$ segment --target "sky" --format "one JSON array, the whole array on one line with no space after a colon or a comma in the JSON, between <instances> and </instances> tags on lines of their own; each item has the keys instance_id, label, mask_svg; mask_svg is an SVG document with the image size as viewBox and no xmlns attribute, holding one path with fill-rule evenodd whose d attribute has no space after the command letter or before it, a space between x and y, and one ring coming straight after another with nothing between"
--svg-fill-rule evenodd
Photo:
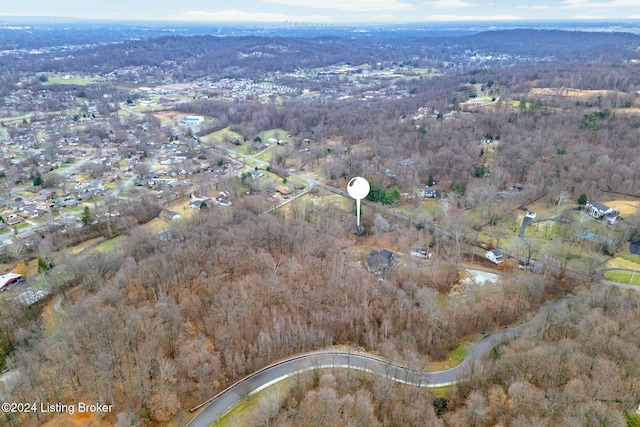
<instances>
[{"instance_id":1,"label":"sky","mask_svg":"<svg viewBox=\"0 0 640 427\"><path fill-rule=\"evenodd\" d=\"M496 21L543 20L617 20L640 19L640 0L324 0L189 0L185 1L141 0L118 0L98 1L76 0L31 0L8 2L0 10L0 16L53 16L86 19L214 22L218 23L263 22L284 22L333 24L350 23L376 23Z\"/></svg>"}]
</instances>

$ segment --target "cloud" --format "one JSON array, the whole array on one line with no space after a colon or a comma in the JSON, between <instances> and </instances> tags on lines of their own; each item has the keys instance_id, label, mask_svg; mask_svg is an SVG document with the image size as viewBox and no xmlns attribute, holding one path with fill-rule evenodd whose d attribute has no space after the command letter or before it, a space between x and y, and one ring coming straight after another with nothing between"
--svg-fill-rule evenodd
<instances>
[{"instance_id":1,"label":"cloud","mask_svg":"<svg viewBox=\"0 0 640 427\"><path fill-rule=\"evenodd\" d=\"M426 1L425 5L440 9L466 8L474 6L474 4L465 1L459 0L435 0L431 1Z\"/></svg>"},{"instance_id":2,"label":"cloud","mask_svg":"<svg viewBox=\"0 0 640 427\"><path fill-rule=\"evenodd\" d=\"M582 15L576 15L572 17L572 19L581 20L597 20L610 19L610 17L604 16L583 15Z\"/></svg>"},{"instance_id":3,"label":"cloud","mask_svg":"<svg viewBox=\"0 0 640 427\"><path fill-rule=\"evenodd\" d=\"M381 15L376 15L370 18L370 20L380 22L385 22L398 21L399 19L398 17L393 15L387 14L379 14Z\"/></svg>"},{"instance_id":4,"label":"cloud","mask_svg":"<svg viewBox=\"0 0 640 427\"><path fill-rule=\"evenodd\" d=\"M262 0L266 3L312 8L333 9L352 12L394 11L407 10L413 9L413 5L396 0Z\"/></svg>"},{"instance_id":5,"label":"cloud","mask_svg":"<svg viewBox=\"0 0 640 427\"><path fill-rule=\"evenodd\" d=\"M589 0L563 0L562 2L563 8L600 8L623 7L638 7L638 0L613 0L611 1L597 2Z\"/></svg>"},{"instance_id":6,"label":"cloud","mask_svg":"<svg viewBox=\"0 0 640 427\"><path fill-rule=\"evenodd\" d=\"M484 15L486 16L478 15L429 15L423 19L426 21L439 21L444 22L467 21L502 21L523 20L524 18L518 16L508 15Z\"/></svg>"},{"instance_id":7,"label":"cloud","mask_svg":"<svg viewBox=\"0 0 640 427\"><path fill-rule=\"evenodd\" d=\"M198 11L187 11L165 18L166 20L203 22L201 21L212 22L280 22L287 21L317 23L324 23L332 21L330 17L321 15L301 16L284 15L279 13L259 12L253 13L236 10L225 10L216 12Z\"/></svg>"},{"instance_id":8,"label":"cloud","mask_svg":"<svg viewBox=\"0 0 640 427\"><path fill-rule=\"evenodd\" d=\"M535 5L531 6L519 5L520 6L516 6L516 8L521 9L540 10L545 10L552 9L552 7L547 5Z\"/></svg>"}]
</instances>

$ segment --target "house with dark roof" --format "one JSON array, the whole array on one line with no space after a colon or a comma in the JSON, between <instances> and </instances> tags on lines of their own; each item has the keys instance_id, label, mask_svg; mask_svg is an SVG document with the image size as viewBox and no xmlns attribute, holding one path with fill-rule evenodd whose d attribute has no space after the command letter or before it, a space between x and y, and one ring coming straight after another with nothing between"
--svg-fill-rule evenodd
<instances>
[{"instance_id":1,"label":"house with dark roof","mask_svg":"<svg viewBox=\"0 0 640 427\"><path fill-rule=\"evenodd\" d=\"M212 207L215 205L215 201L209 198L205 199L203 199L193 200L189 202L189 208L197 210L208 207Z\"/></svg>"},{"instance_id":2,"label":"house with dark roof","mask_svg":"<svg viewBox=\"0 0 640 427\"><path fill-rule=\"evenodd\" d=\"M425 198L437 198L437 191L433 188L427 185L423 191L422 196Z\"/></svg>"},{"instance_id":3,"label":"house with dark roof","mask_svg":"<svg viewBox=\"0 0 640 427\"><path fill-rule=\"evenodd\" d=\"M615 222L619 216L619 212L616 211L612 208L606 205L592 199L589 199L585 205L589 210L589 215L597 219L600 219L606 216L610 223L615 223ZM611 220L608 219L611 218Z\"/></svg>"},{"instance_id":4,"label":"house with dark roof","mask_svg":"<svg viewBox=\"0 0 640 427\"><path fill-rule=\"evenodd\" d=\"M366 258L365 263L368 271L372 273L380 275L384 274L391 269L394 258L394 254L386 249L382 249L384 250L378 251L372 250L369 256Z\"/></svg>"}]
</instances>

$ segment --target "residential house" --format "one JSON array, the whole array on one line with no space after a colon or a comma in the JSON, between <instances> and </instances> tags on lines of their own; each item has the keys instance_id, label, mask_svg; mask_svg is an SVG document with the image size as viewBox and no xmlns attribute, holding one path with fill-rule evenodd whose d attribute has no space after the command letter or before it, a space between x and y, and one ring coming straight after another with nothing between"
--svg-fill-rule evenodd
<instances>
[{"instance_id":1,"label":"residential house","mask_svg":"<svg viewBox=\"0 0 640 427\"><path fill-rule=\"evenodd\" d=\"M48 200L55 199L57 195L55 190L47 189L44 189L40 190L40 195L44 197L45 200Z\"/></svg>"},{"instance_id":2,"label":"residential house","mask_svg":"<svg viewBox=\"0 0 640 427\"><path fill-rule=\"evenodd\" d=\"M422 194L424 198L437 198L437 191L433 188L429 186L426 186Z\"/></svg>"},{"instance_id":3,"label":"residential house","mask_svg":"<svg viewBox=\"0 0 640 427\"><path fill-rule=\"evenodd\" d=\"M597 219L600 219L605 216L614 214L618 215L618 212L608 206L598 202L590 198L585 205L589 210L589 215Z\"/></svg>"},{"instance_id":4,"label":"residential house","mask_svg":"<svg viewBox=\"0 0 640 427\"><path fill-rule=\"evenodd\" d=\"M210 207L215 205L215 201L211 199L200 199L198 200L193 200L189 203L189 207L193 209L198 210L206 207Z\"/></svg>"},{"instance_id":5,"label":"residential house","mask_svg":"<svg viewBox=\"0 0 640 427\"><path fill-rule=\"evenodd\" d=\"M369 256L366 258L365 263L368 271L375 274L380 275L384 274L391 269L394 258L394 254L386 249L382 249L384 250L378 251L372 250Z\"/></svg>"},{"instance_id":6,"label":"residential house","mask_svg":"<svg viewBox=\"0 0 640 427\"><path fill-rule=\"evenodd\" d=\"M494 250L487 251L485 255L486 258L492 262L496 264L499 264L503 262L503 252L499 249L492 249Z\"/></svg>"},{"instance_id":7,"label":"residential house","mask_svg":"<svg viewBox=\"0 0 640 427\"><path fill-rule=\"evenodd\" d=\"M285 186L278 186L276 189L276 191L284 196L289 196L292 192L292 190Z\"/></svg>"},{"instance_id":8,"label":"residential house","mask_svg":"<svg viewBox=\"0 0 640 427\"><path fill-rule=\"evenodd\" d=\"M218 196L216 197L216 201L222 206L231 206L232 202L230 200L230 192L228 191L224 191L224 190L219 192Z\"/></svg>"},{"instance_id":9,"label":"residential house","mask_svg":"<svg viewBox=\"0 0 640 427\"><path fill-rule=\"evenodd\" d=\"M7 207L12 210L15 211L21 211L25 204L25 202L22 198L18 198L14 200L9 202L8 201Z\"/></svg>"},{"instance_id":10,"label":"residential house","mask_svg":"<svg viewBox=\"0 0 640 427\"><path fill-rule=\"evenodd\" d=\"M5 219L5 223L10 226L16 225L21 223L25 221L26 220L22 217L16 214L11 214Z\"/></svg>"}]
</instances>

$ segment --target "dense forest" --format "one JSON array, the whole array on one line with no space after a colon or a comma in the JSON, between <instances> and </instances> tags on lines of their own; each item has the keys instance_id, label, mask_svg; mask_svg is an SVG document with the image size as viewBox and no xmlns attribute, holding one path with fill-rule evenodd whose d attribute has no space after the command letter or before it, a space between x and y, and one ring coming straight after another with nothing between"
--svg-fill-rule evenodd
<instances>
[{"instance_id":1,"label":"dense forest","mask_svg":"<svg viewBox=\"0 0 640 427\"><path fill-rule=\"evenodd\" d=\"M132 230L126 247L116 252L70 260L62 270L48 273L56 277L64 276L67 285L82 285L73 295L81 295L53 334L39 321L24 322L29 313L8 305L2 310L5 330L11 345L19 346L9 363L22 374L14 396L22 400L35 396L44 401L73 401L84 399L113 402L120 411L164 421L214 394L231 380L254 371L269 362L289 354L340 344L361 346L398 360L407 360L419 364L442 357L464 337L514 323L538 308L544 299L574 285L539 276L521 275L497 293L480 291L469 296L474 304L455 299L444 305L435 303L438 276L428 280L404 275L391 282L378 282L361 268L347 265L345 231L338 218L329 212L300 212L300 219L259 216L237 209L231 214L203 213L179 225L184 238L166 243L138 229ZM439 268L444 282L457 274L444 264Z\"/></svg>"},{"instance_id":2,"label":"dense forest","mask_svg":"<svg viewBox=\"0 0 640 427\"><path fill-rule=\"evenodd\" d=\"M494 350L485 362L476 366L470 379L456 386L449 400L427 390L395 384L383 379L353 371L329 370L297 379L284 395L261 400L248 425L309 426L479 426L513 425L519 426L558 425L576 427L614 426L619 427L635 425L630 417L625 417L622 413L635 410L639 375L636 360L638 338L636 328L639 301L637 297L616 292L597 291L589 299L573 298L567 307L542 322L529 335Z\"/></svg>"},{"instance_id":3,"label":"dense forest","mask_svg":"<svg viewBox=\"0 0 640 427\"><path fill-rule=\"evenodd\" d=\"M441 359L465 337L526 320L545 300L580 286L578 282L522 273L507 280L499 292L481 288L465 297L437 303L439 281L448 283L455 274L445 262L429 278L403 273L381 283L358 266L350 266L344 227L332 212L306 211L286 220L271 216L260 216L238 209L229 214L204 212L179 225L183 238L165 242L138 229L131 230L126 246L116 252L69 261L63 270L48 273L66 278L67 286L81 284L71 295L76 300L53 334L50 326L29 318L33 313L8 305L2 309L4 332L18 349L10 358L12 366L22 372L14 396L22 401L36 396L43 401L95 400L113 402L121 420L167 420L206 399L232 381L286 355L341 344L364 348L419 368L429 361ZM633 402L637 379L634 338L639 300L635 295L596 291L590 298L573 298L568 308L511 345L497 348L486 362L476 368L471 379L457 386L442 417L447 425L491 425L496 421L528 426L542 421L567 425L596 425L588 420L605 418L618 426L623 413ZM390 385L381 380L367 380L353 396L368 411L367 420L394 425L418 425L434 418L429 392ZM280 415L298 420L292 425L340 425L343 421L306 423L322 411L325 393L344 406L350 401L321 381L317 391L299 397L299 415ZM420 411L407 410L407 399L425 402Z\"/></svg>"}]
</instances>

